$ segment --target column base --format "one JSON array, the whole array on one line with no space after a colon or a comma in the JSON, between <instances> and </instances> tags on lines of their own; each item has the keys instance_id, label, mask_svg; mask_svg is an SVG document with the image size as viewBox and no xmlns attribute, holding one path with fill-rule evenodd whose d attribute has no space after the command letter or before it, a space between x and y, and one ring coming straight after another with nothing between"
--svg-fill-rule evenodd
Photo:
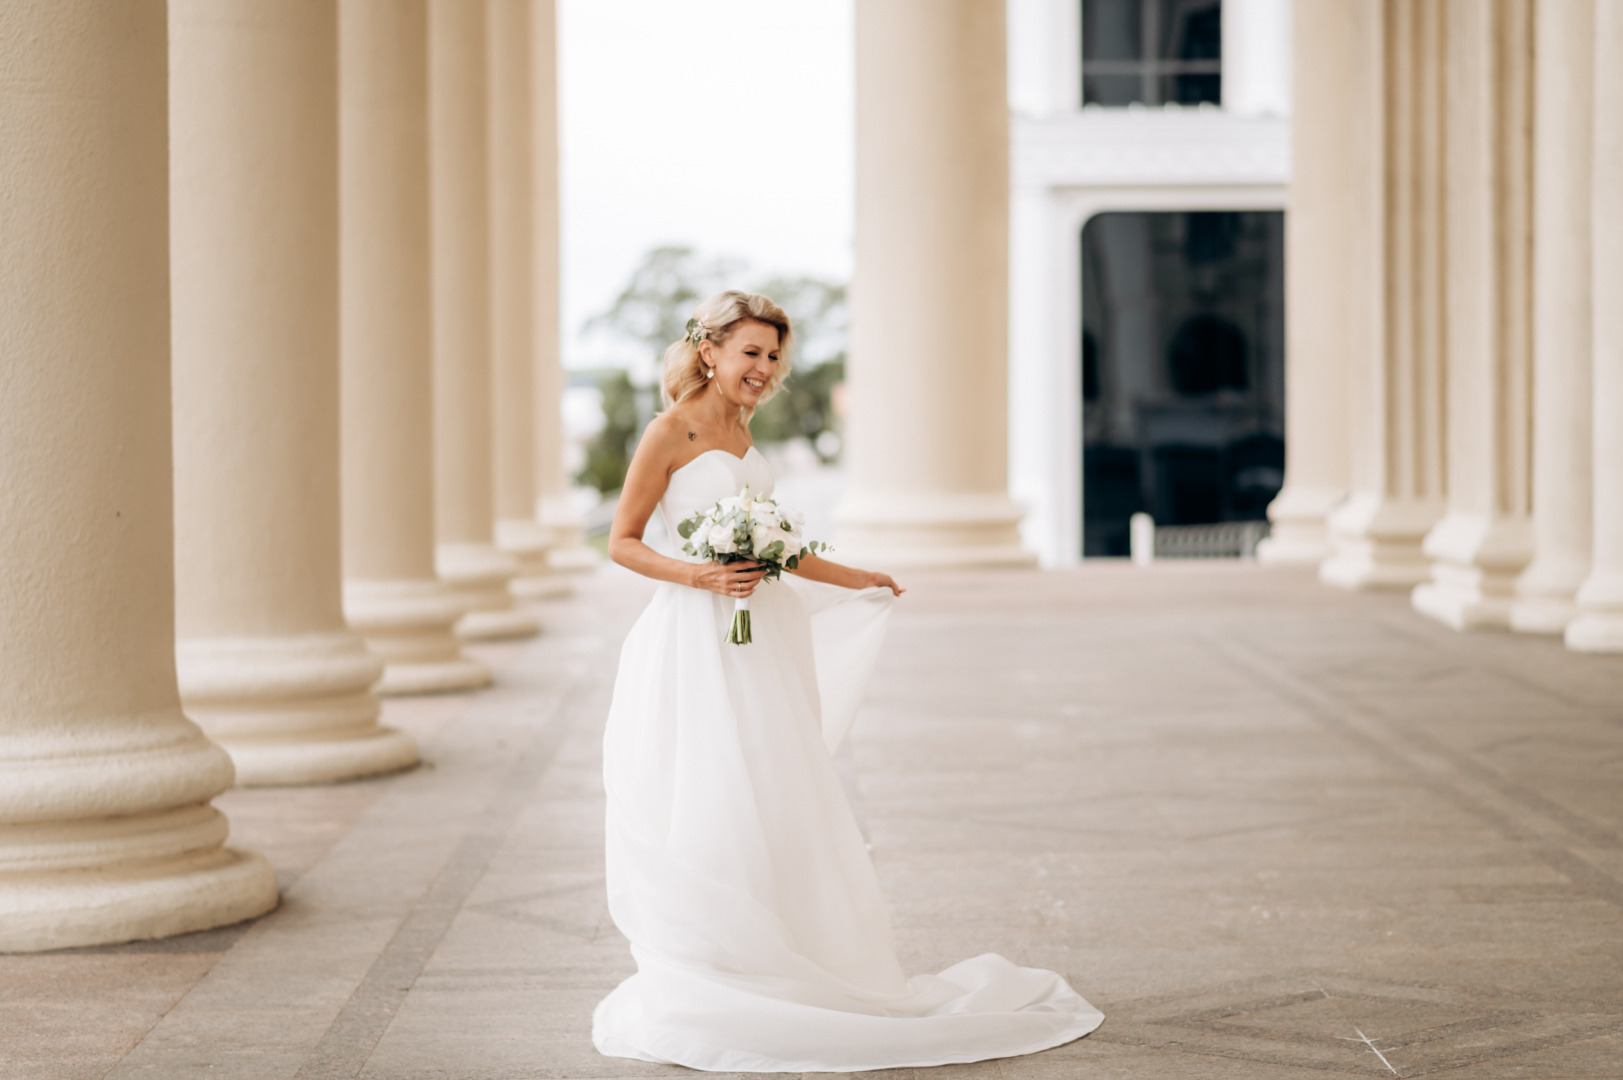
<instances>
[{"instance_id":1,"label":"column base","mask_svg":"<svg viewBox=\"0 0 1623 1080\"><path fill-rule=\"evenodd\" d=\"M0 952L30 952L159 938L227 925L262 915L277 906L278 894L274 868L260 855L229 848L217 848L167 860L101 868L0 876Z\"/></svg>"},{"instance_id":2,"label":"column base","mask_svg":"<svg viewBox=\"0 0 1623 1080\"><path fill-rule=\"evenodd\" d=\"M455 625L455 633L463 640L497 640L533 636L540 631L540 621L534 614L517 608L510 585L520 570L517 558L489 544L467 543L439 544L436 550L437 572L463 602L467 612Z\"/></svg>"},{"instance_id":3,"label":"column base","mask_svg":"<svg viewBox=\"0 0 1623 1080\"><path fill-rule=\"evenodd\" d=\"M277 904L277 888L273 869L261 856L223 847L230 827L222 814L206 803L193 803L125 815L9 823L0 829L0 952L34 951L160 937L228 924L265 913Z\"/></svg>"},{"instance_id":4,"label":"column base","mask_svg":"<svg viewBox=\"0 0 1623 1080\"><path fill-rule=\"evenodd\" d=\"M468 642L518 639L536 636L540 631L540 620L535 614L515 607L504 611L472 611L456 623L455 630L458 637Z\"/></svg>"},{"instance_id":5,"label":"column base","mask_svg":"<svg viewBox=\"0 0 1623 1080\"><path fill-rule=\"evenodd\" d=\"M1623 653L1623 612L1609 614L1581 613L1565 627L1564 640L1566 647L1574 651L1596 653Z\"/></svg>"},{"instance_id":6,"label":"column base","mask_svg":"<svg viewBox=\"0 0 1623 1080\"><path fill-rule=\"evenodd\" d=\"M1269 505L1267 515L1272 524L1271 535L1259 543L1256 554L1258 562L1267 565L1314 566L1331 555L1331 542L1327 519L1346 496L1346 490L1296 487L1288 484Z\"/></svg>"},{"instance_id":7,"label":"column base","mask_svg":"<svg viewBox=\"0 0 1623 1080\"><path fill-rule=\"evenodd\" d=\"M1516 578L1532 555L1530 523L1524 518L1490 518L1480 515L1451 512L1428 534L1422 550L1434 559L1431 581L1417 586L1410 599L1417 612L1458 630L1508 628Z\"/></svg>"},{"instance_id":8,"label":"column base","mask_svg":"<svg viewBox=\"0 0 1623 1080\"><path fill-rule=\"evenodd\" d=\"M603 560L599 551L580 541L550 549L548 553L548 565L556 573L570 574L587 573L596 569Z\"/></svg>"},{"instance_id":9,"label":"column base","mask_svg":"<svg viewBox=\"0 0 1623 1080\"><path fill-rule=\"evenodd\" d=\"M1588 568L1571 560L1535 556L1533 561L1517 580L1509 620L1510 628L1519 632L1539 634L1561 634L1579 613L1576 597Z\"/></svg>"},{"instance_id":10,"label":"column base","mask_svg":"<svg viewBox=\"0 0 1623 1080\"><path fill-rule=\"evenodd\" d=\"M572 590L572 585L551 566L549 551L550 534L540 523L533 519L506 519L495 522L496 546L519 561L519 572L509 583L513 595L533 599L567 596Z\"/></svg>"},{"instance_id":11,"label":"column base","mask_svg":"<svg viewBox=\"0 0 1623 1080\"><path fill-rule=\"evenodd\" d=\"M1388 498L1371 493L1359 493L1347 499L1327 519L1333 553L1319 566L1319 578L1323 583L1351 590L1411 589L1428 579L1432 566L1421 548L1425 537L1444 512L1439 503Z\"/></svg>"},{"instance_id":12,"label":"column base","mask_svg":"<svg viewBox=\"0 0 1623 1080\"><path fill-rule=\"evenodd\" d=\"M549 572L542 575L515 578L510 584L511 590L515 596L525 599L556 599L570 596L574 590L573 584L563 572Z\"/></svg>"},{"instance_id":13,"label":"column base","mask_svg":"<svg viewBox=\"0 0 1623 1080\"><path fill-rule=\"evenodd\" d=\"M1003 493L902 493L852 492L834 514L837 525L836 545L830 556L836 561L865 568L910 569L1036 566L1037 556L1022 545L1017 527L1023 512Z\"/></svg>"},{"instance_id":14,"label":"column base","mask_svg":"<svg viewBox=\"0 0 1623 1080\"><path fill-rule=\"evenodd\" d=\"M577 507L572 495L544 497L538 501L536 517L547 537L547 564L554 573L570 574L589 572L595 569L601 561L600 553L585 543L585 522Z\"/></svg>"},{"instance_id":15,"label":"column base","mask_svg":"<svg viewBox=\"0 0 1623 1080\"><path fill-rule=\"evenodd\" d=\"M319 784L396 771L417 763L416 745L409 737L378 725L379 701L369 690L384 671L383 661L367 650L359 637L347 630L272 638L181 639L175 648L183 709L232 755L239 787Z\"/></svg>"},{"instance_id":16,"label":"column base","mask_svg":"<svg viewBox=\"0 0 1623 1080\"><path fill-rule=\"evenodd\" d=\"M1577 595L1578 614L1565 628L1565 645L1575 651L1598 653L1623 653L1623 572L1596 569L1585 580Z\"/></svg>"},{"instance_id":17,"label":"column base","mask_svg":"<svg viewBox=\"0 0 1623 1080\"><path fill-rule=\"evenodd\" d=\"M369 733L335 737L325 741L275 742L258 743L245 740L222 741L236 765L238 786L253 787L315 785L383 775L407 770L418 764L420 757L418 746L410 736L390 728L379 726Z\"/></svg>"},{"instance_id":18,"label":"column base","mask_svg":"<svg viewBox=\"0 0 1623 1080\"><path fill-rule=\"evenodd\" d=\"M373 690L380 695L402 695L453 691L483 687L492 681L491 672L483 665L462 655L460 641L451 629L467 611L462 601L443 583L432 579L396 581L347 581L344 587L344 608L351 626L364 637L369 648L385 661L384 674Z\"/></svg>"}]
</instances>

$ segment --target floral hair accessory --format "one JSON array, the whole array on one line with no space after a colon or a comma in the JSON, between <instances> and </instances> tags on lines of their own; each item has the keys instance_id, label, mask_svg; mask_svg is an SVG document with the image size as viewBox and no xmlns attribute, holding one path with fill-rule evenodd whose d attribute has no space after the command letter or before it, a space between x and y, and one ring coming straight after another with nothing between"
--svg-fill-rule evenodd
<instances>
[{"instance_id":1,"label":"floral hair accessory","mask_svg":"<svg viewBox=\"0 0 1623 1080\"><path fill-rule=\"evenodd\" d=\"M686 337L696 346L707 337L708 329L696 318L690 318L686 325Z\"/></svg>"}]
</instances>

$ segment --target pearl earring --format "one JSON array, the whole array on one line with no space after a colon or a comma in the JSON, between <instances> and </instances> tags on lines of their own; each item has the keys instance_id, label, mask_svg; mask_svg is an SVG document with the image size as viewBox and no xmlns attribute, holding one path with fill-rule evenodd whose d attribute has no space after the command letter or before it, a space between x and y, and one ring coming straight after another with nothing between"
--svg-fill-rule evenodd
<instances>
[{"instance_id":1,"label":"pearl earring","mask_svg":"<svg viewBox=\"0 0 1623 1080\"><path fill-rule=\"evenodd\" d=\"M705 378L709 379L713 377L715 372L713 368L706 368Z\"/></svg>"}]
</instances>

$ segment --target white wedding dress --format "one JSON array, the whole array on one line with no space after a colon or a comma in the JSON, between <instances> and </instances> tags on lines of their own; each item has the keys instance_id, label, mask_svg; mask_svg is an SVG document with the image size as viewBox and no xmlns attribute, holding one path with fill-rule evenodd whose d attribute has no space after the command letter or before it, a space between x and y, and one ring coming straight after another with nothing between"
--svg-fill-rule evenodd
<instances>
[{"instance_id":1,"label":"white wedding dress","mask_svg":"<svg viewBox=\"0 0 1623 1080\"><path fill-rule=\"evenodd\" d=\"M714 1071L846 1071L938 1065L1023 1054L1059 1045L1091 1032L1104 1018L1056 973L1016 966L995 953L974 957L935 975L903 976L893 946L886 903L832 761L871 672L892 600L888 589L846 590L786 576L758 587L751 601L753 644L725 643L734 603L710 592L663 582L624 643L604 744L607 890L611 916L629 941L638 969L595 1008L592 1038L602 1054ZM774 481L766 460L753 447L743 458L711 449L674 472L660 508L672 538L676 523L744 486L769 494Z\"/></svg>"}]
</instances>

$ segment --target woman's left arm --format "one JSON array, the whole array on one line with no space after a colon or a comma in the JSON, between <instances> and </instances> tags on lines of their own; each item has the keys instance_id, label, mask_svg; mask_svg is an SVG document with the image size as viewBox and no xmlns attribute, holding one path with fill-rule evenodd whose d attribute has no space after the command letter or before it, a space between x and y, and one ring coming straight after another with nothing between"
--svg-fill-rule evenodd
<instances>
[{"instance_id":1,"label":"woman's left arm","mask_svg":"<svg viewBox=\"0 0 1623 1080\"><path fill-rule=\"evenodd\" d=\"M890 588L897 597L906 591L889 575L848 567L817 556L808 554L800 559L796 568L792 573L807 579L852 589L859 589L878 586Z\"/></svg>"}]
</instances>

